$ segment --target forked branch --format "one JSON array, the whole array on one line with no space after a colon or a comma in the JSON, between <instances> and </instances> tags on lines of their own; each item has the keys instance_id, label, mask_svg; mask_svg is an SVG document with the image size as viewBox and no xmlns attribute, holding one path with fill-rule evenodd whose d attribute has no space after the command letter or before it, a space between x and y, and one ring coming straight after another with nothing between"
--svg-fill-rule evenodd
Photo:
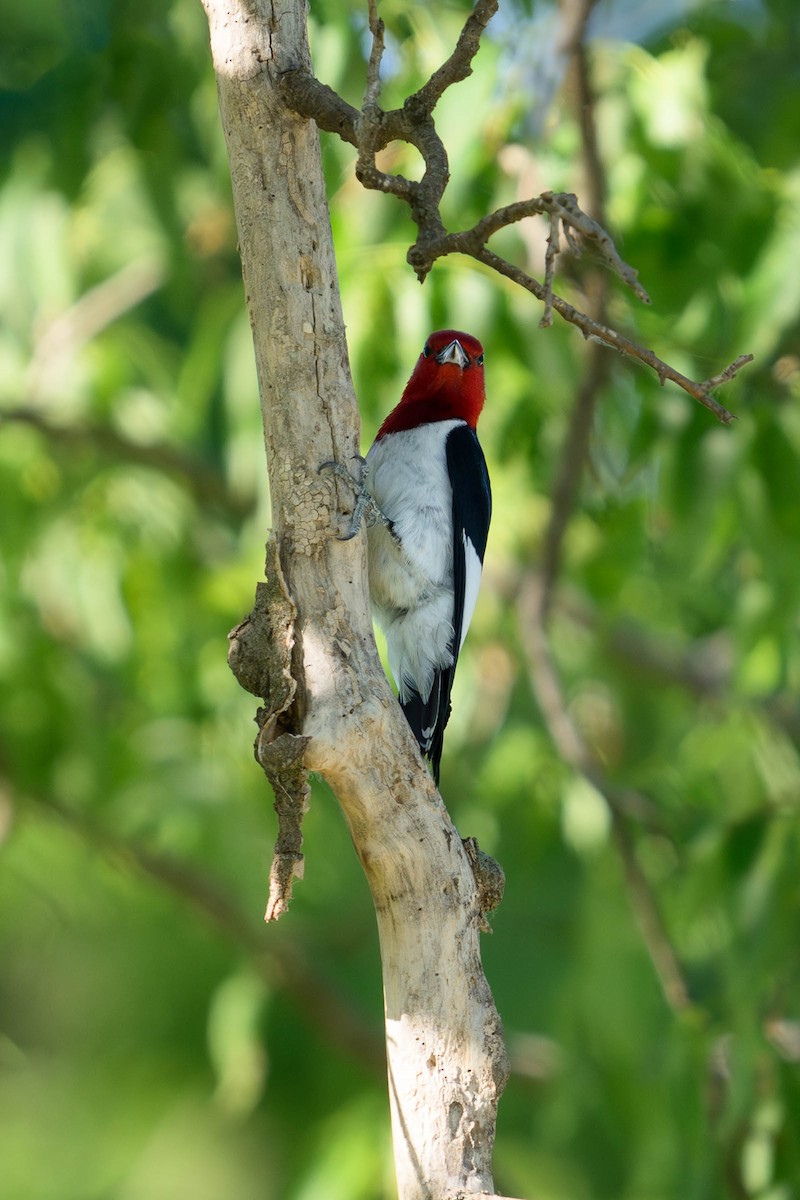
<instances>
[{"instance_id":1,"label":"forked branch","mask_svg":"<svg viewBox=\"0 0 800 1200\"><path fill-rule=\"evenodd\" d=\"M466 254L527 290L545 305L540 326L551 325L553 311L588 337L654 370L661 383L674 382L727 425L734 416L712 393L735 376L753 357L746 353L706 381L693 381L648 350L571 305L553 290L556 265L562 250L560 234L574 255L586 246L646 304L650 298L638 279L638 272L622 259L608 231L582 211L574 194L549 192L499 208L464 231L447 231L439 207L450 177L447 151L432 119L435 106L449 87L468 77L484 31L498 7L499 0L478 0L464 25L453 52L420 89L408 97L401 108L385 111L379 106L380 68L384 45L384 23L377 15L376 0L368 0L372 41L363 106L359 112L302 66L285 72L280 83L285 102L298 113L314 120L320 129L334 133L357 149L356 176L366 188L394 195L408 205L418 235L406 258L422 282L438 259L452 253ZM550 224L543 282L487 248L487 242L495 233L533 215L546 215ZM380 169L376 155L393 141L404 141L418 149L426 167L420 181Z\"/></svg>"}]
</instances>

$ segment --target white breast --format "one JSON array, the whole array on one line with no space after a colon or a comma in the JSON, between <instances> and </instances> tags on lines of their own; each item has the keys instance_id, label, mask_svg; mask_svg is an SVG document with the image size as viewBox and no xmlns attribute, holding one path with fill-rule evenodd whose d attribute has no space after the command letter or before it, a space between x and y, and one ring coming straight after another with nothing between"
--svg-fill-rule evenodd
<instances>
[{"instance_id":1,"label":"white breast","mask_svg":"<svg viewBox=\"0 0 800 1200\"><path fill-rule=\"evenodd\" d=\"M370 590L377 617L386 635L391 667L403 699L406 683L410 684L427 700L435 669L448 666L453 659L448 649L453 630L452 491L447 471L445 442L452 429L463 422L452 419L386 435L369 451L367 487L383 512L392 522L396 539L380 524L368 530Z\"/></svg>"}]
</instances>

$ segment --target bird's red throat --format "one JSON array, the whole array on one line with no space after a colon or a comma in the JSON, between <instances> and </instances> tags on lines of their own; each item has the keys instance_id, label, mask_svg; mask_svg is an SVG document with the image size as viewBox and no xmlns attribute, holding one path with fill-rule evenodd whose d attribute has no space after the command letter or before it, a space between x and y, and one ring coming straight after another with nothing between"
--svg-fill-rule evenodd
<instances>
[{"instance_id":1,"label":"bird's red throat","mask_svg":"<svg viewBox=\"0 0 800 1200\"><path fill-rule=\"evenodd\" d=\"M455 419L463 420L474 430L485 401L483 371L476 366L463 369L450 364L425 370L430 364L424 360L409 382L400 403L385 419L377 435L378 438L429 423Z\"/></svg>"}]
</instances>

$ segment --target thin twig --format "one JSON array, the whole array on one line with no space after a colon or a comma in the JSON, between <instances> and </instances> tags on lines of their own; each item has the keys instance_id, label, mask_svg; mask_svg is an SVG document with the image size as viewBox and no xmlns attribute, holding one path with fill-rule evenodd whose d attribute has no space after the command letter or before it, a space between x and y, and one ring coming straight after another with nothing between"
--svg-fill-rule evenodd
<instances>
[{"instance_id":1,"label":"thin twig","mask_svg":"<svg viewBox=\"0 0 800 1200\"><path fill-rule=\"evenodd\" d=\"M552 324L553 284L556 260L560 252L559 231L560 220L556 214L551 213L549 223L549 232L547 240L547 248L545 256L545 275L544 284L545 298L544 311L539 323L540 328L549 328Z\"/></svg>"},{"instance_id":2,"label":"thin twig","mask_svg":"<svg viewBox=\"0 0 800 1200\"><path fill-rule=\"evenodd\" d=\"M372 45L368 65L366 86L363 104L363 111L376 107L380 93L380 68L384 50L384 38L385 28L383 20L378 17L377 11L376 0L369 0L369 27L372 37Z\"/></svg>"},{"instance_id":3,"label":"thin twig","mask_svg":"<svg viewBox=\"0 0 800 1200\"><path fill-rule=\"evenodd\" d=\"M710 392L725 383L733 379L742 367L753 361L753 355L749 354L742 354L722 371L706 380L699 385L705 392Z\"/></svg>"},{"instance_id":4,"label":"thin twig","mask_svg":"<svg viewBox=\"0 0 800 1200\"><path fill-rule=\"evenodd\" d=\"M704 384L693 381L661 359L652 351L639 346L623 335L576 309L555 293L552 306L565 320L579 328L584 336L608 347L653 369L662 385L668 380L675 383L716 416L725 426L735 420L735 415L719 403ZM546 295L541 284L526 272L484 248L474 257L527 290L543 302ZM728 381L733 379L740 369L753 360L753 355L742 355L720 374Z\"/></svg>"}]
</instances>

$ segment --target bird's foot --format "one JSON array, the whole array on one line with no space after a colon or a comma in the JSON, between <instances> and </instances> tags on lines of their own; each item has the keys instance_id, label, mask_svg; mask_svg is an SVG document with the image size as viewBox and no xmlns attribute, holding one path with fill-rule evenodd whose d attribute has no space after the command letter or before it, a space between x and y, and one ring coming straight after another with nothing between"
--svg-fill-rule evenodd
<instances>
[{"instance_id":1,"label":"bird's foot","mask_svg":"<svg viewBox=\"0 0 800 1200\"><path fill-rule=\"evenodd\" d=\"M318 468L318 472L329 470L349 484L356 498L350 528L346 534L337 535L338 540L350 540L355 537L360 528L363 519L369 527L381 523L392 533L393 529L391 520L384 514L373 497L367 489L368 464L361 455L354 456L359 465L358 478L346 467L335 460L323 462Z\"/></svg>"}]
</instances>

